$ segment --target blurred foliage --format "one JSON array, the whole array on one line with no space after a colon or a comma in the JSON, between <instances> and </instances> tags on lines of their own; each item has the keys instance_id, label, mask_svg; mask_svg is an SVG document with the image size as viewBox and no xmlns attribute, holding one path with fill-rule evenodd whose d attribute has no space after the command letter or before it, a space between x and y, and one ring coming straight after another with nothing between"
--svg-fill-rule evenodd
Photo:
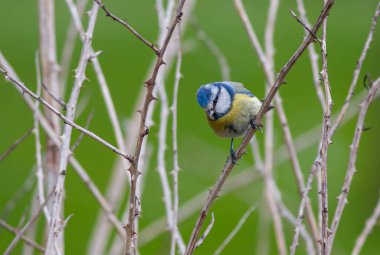
<instances>
[{"instance_id":1,"label":"blurred foliage","mask_svg":"<svg viewBox=\"0 0 380 255\"><path fill-rule=\"evenodd\" d=\"M182 79L180 84L178 113L180 174L180 203L182 204L214 183L227 156L229 143L213 134L195 100L195 92L201 84L221 80L219 65L208 49L197 38L190 25L183 35L183 43L189 46L183 56ZM100 12L94 33L93 48L105 51L99 58L108 82L120 120L125 121L133 112L135 103L154 56L152 52L127 31ZM334 102L333 113L338 112L346 96L355 65L367 36L377 0L356 0L336 1L328 21L328 48L329 74ZM242 82L259 97L264 97L264 76L257 57L231 1L210 0L198 2L193 16L224 53L231 68L231 80ZM358 157L356 174L349 195L349 201L336 237L333 254L349 254L358 235L377 201L379 188L380 102L376 101L370 108L365 123L373 128L363 134ZM197 250L197 254L211 254L225 238L251 204L256 203L261 207L252 214L239 233L225 249L223 254L256 254L260 247L268 247L270 255L277 253L271 222L267 230L259 229L267 214L263 201L263 185L260 180L239 191L217 200L212 210L215 214L215 225L204 244ZM34 58L39 42L37 1L1 1L0 11L0 49L13 66L24 83L34 91L36 80ZM287 77L287 84L280 90L293 136L297 137L315 126L321 126L322 111L314 91L308 56L304 54ZM33 188L23 193L12 211L4 215L5 204L12 200L35 167L34 138L30 137L0 164L0 215L14 226L21 224L20 219L29 211ZM72 169L68 169L66 184L65 215L74 214L65 230L66 254L84 254L99 210L98 204ZM0 153L4 151L33 124L32 115L20 96L10 84L0 78L0 115L2 119L0 126ZM349 149L356 122L355 118L337 131L329 150L328 180L330 219L332 218L347 166ZM289 13L288 9L297 10L295 1L281 1L275 35L275 64L278 71L302 41L305 31ZM116 0L105 2L111 11L120 17L125 18L142 34L153 41L157 38L158 28L154 1L129 1ZM85 138L75 153L101 190L105 192L107 182L116 158L114 154L92 140ZM84 124L89 112L95 108L95 114L90 129L112 143L116 144L99 88L91 66L87 68L87 80L82 90L82 97L89 97L90 101L84 113L78 117L77 122ZM165 215L159 178L156 169L156 158L152 156L142 199L142 215L140 219L140 230ZM299 199L290 163L286 162L275 170L276 181L282 192L282 198L295 215L298 209ZM364 89L362 81L366 72L374 78L379 77L380 33L378 26L356 90L356 95ZM262 42L269 1L244 1L252 23ZM64 1L56 1L57 54L59 58L66 35L70 17ZM171 235L167 232L141 248L141 254L167 254ZM310 148L299 153L300 164L306 177L317 152L317 143ZM376 254L379 250L380 229L377 225L365 245L362 254ZM305 2L310 22L314 21L322 8L322 1L313 0ZM183 236L187 242L198 213L179 225ZM0 228L0 253L14 237ZM156 152L158 125L154 125L148 138L153 147L153 156ZM250 155L244 158L232 174L249 168L253 161ZM283 143L281 130L275 118L275 148L279 148ZM284 221L287 243L289 247L293 236L293 227ZM71 70L75 69L81 47L78 39ZM173 83L173 70L166 84L167 92L172 95ZM169 138L167 168L169 172L172 168L171 157L171 139ZM317 187L311 191L314 207L317 211ZM258 140L262 145L263 135L259 134ZM19 244L15 255L22 252ZM72 85L73 71L68 86ZM155 122L160 120L155 113ZM299 253L303 253L303 243Z\"/></svg>"}]
</instances>

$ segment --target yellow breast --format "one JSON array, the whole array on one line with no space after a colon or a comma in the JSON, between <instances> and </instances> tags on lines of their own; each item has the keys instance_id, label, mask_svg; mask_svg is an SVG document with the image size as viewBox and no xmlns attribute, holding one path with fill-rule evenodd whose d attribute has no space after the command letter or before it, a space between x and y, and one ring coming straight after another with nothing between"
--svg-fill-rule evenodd
<instances>
[{"instance_id":1,"label":"yellow breast","mask_svg":"<svg viewBox=\"0 0 380 255\"><path fill-rule=\"evenodd\" d=\"M244 135L247 130L249 126L250 121L256 116L261 106L261 101L255 97L251 97L245 94L235 94L232 106L229 112L220 118L214 121L208 119L209 124L212 128L219 136L224 137L236 137Z\"/></svg>"}]
</instances>

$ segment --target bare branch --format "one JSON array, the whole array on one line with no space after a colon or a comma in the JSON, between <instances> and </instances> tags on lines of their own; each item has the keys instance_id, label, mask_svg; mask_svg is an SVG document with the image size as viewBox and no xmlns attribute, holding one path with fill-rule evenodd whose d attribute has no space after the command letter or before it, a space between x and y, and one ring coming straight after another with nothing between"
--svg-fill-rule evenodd
<instances>
[{"instance_id":1,"label":"bare branch","mask_svg":"<svg viewBox=\"0 0 380 255\"><path fill-rule=\"evenodd\" d=\"M275 79L272 60L274 52L273 45L267 42L273 41L270 31L273 33L274 23L266 29L265 40L266 41L267 55L264 55L264 52L257 38L257 36L250 22L243 5L240 0L236 0L235 5L246 29L252 44L258 55L268 82L266 83L273 84ZM284 136L287 150L290 155L290 157L297 183L299 192L301 196L305 188L303 175L297 155L291 133L280 95L278 92L275 98L276 108ZM306 212L307 219L315 241L318 240L318 231L316 221L312 211L311 203L308 198ZM267 119L266 127L266 131L271 128L271 122ZM271 13L276 8L270 8ZM272 115L268 112L267 118L268 118ZM268 134L265 135L267 140Z\"/></svg>"},{"instance_id":2,"label":"bare branch","mask_svg":"<svg viewBox=\"0 0 380 255\"><path fill-rule=\"evenodd\" d=\"M94 0L99 6L106 14L106 16L111 18L122 25L126 28L141 41L154 51L157 54L155 55L160 55L160 50L152 43L147 40L142 36L131 26L125 21L122 20L111 13L100 0Z\"/></svg>"},{"instance_id":3,"label":"bare branch","mask_svg":"<svg viewBox=\"0 0 380 255\"><path fill-rule=\"evenodd\" d=\"M51 92L50 92L48 87L42 83L42 88L43 88L45 92L47 92L52 99L57 103L65 110L67 109L67 106L65 102L61 99L56 96Z\"/></svg>"},{"instance_id":4,"label":"bare branch","mask_svg":"<svg viewBox=\"0 0 380 255\"><path fill-rule=\"evenodd\" d=\"M325 99L321 86L320 81L319 70L319 66L318 59L319 57L315 50L314 46L313 44L308 47L308 51L310 60L311 68L313 75L313 79L315 90L316 92L323 111L325 110ZM306 12L305 7L303 3L303 0L296 0L297 2L297 7L301 17L306 27L310 28L311 26L309 21L306 15ZM306 35L311 32L305 32Z\"/></svg>"},{"instance_id":5,"label":"bare branch","mask_svg":"<svg viewBox=\"0 0 380 255\"><path fill-rule=\"evenodd\" d=\"M345 178L341 191L340 195L338 197L338 202L333 219L331 226L331 231L332 233L329 240L331 244L328 246L332 247L336 233L338 227L345 207L347 203L347 199L348 193L350 188L354 173L356 172L356 162L360 140L363 130L365 117L367 113L368 108L380 86L380 77L375 81L374 81L369 91L367 96L360 105L360 111L355 130L355 132L352 143L350 146L350 150L349 161L347 170ZM329 251L331 252L331 247Z\"/></svg>"},{"instance_id":6,"label":"bare branch","mask_svg":"<svg viewBox=\"0 0 380 255\"><path fill-rule=\"evenodd\" d=\"M62 203L67 164L71 154L70 150L70 146L72 130L72 126L65 123L62 140L57 181L54 190L54 198L51 213L51 221L49 227L46 251L47 255L53 254L53 252L57 237L56 235L59 224L60 216L59 216ZM90 14L90 18L87 31L85 37L79 62L76 71L74 84L68 104L68 108L66 117L69 121L73 121L75 113L77 102L81 88L85 79L85 72L90 54L91 50L92 35L93 33L99 8L97 4L94 3Z\"/></svg>"},{"instance_id":7,"label":"bare branch","mask_svg":"<svg viewBox=\"0 0 380 255\"><path fill-rule=\"evenodd\" d=\"M321 197L321 204L320 208L323 210L320 213L322 217L321 236L321 255L327 255L329 250L328 243L329 234L328 225L328 197L327 174L327 168L328 146L332 143L329 136L330 130L331 114L332 106L331 89L329 80L328 75L327 52L326 40L327 26L327 16L323 23L321 46L322 50L322 69L321 73L323 81L324 87L326 107L325 107L323 127L321 146L319 151L320 159L319 163L320 167L321 183L321 189L319 193ZM326 0L325 0L325 4L327 4Z\"/></svg>"},{"instance_id":8,"label":"bare branch","mask_svg":"<svg viewBox=\"0 0 380 255\"><path fill-rule=\"evenodd\" d=\"M127 233L126 248L125 254L128 255L133 253L133 249L132 245L135 241L136 234L135 229L135 220L137 211L136 202L136 185L139 174L139 159L141 151L141 147L143 143L144 139L148 132L146 125L146 119L150 103L156 98L153 95L153 89L155 88L156 80L159 71L161 66L164 62L163 58L173 33L177 25L180 21L183 14L183 7L186 0L181 0L178 4L176 14L169 27L165 37L162 41L163 42L158 54L153 72L150 78L145 82L147 89L146 95L143 107L140 113L141 117L138 137L137 139L133 161L131 168L129 170L131 174L131 187L130 192L129 207L128 222L125 228Z\"/></svg>"},{"instance_id":9,"label":"bare branch","mask_svg":"<svg viewBox=\"0 0 380 255\"><path fill-rule=\"evenodd\" d=\"M265 142L265 157L263 174L265 183L265 195L273 220L275 233L279 254L286 255L286 241L282 221L278 204L281 203L281 198L280 191L276 188L276 184L273 175L273 170L274 160L273 156L274 136L274 125L273 112L271 111L266 115ZM263 65L268 67L264 70L270 70L271 74L267 73L267 77L272 77L272 80L267 80L266 87L266 93L268 93L270 86L274 81L274 38L275 24L277 17L279 2L278 0L270 0L268 11L267 23L266 25L264 38L265 44L265 55L266 63L262 63ZM253 30L252 33L256 33ZM258 47L256 51L258 52Z\"/></svg>"},{"instance_id":10,"label":"bare branch","mask_svg":"<svg viewBox=\"0 0 380 255\"><path fill-rule=\"evenodd\" d=\"M364 61L366 57L372 41L373 40L373 36L377 23L380 13L380 2L379 2L375 11L374 15L372 19L372 22L369 33L358 61L355 69L353 75L352 81L347 95L344 103L340 112L331 129L331 134L333 134L340 125L348 109L355 90L361 69Z\"/></svg>"},{"instance_id":11,"label":"bare branch","mask_svg":"<svg viewBox=\"0 0 380 255\"><path fill-rule=\"evenodd\" d=\"M38 244L32 240L27 237L23 235L20 236L21 240L23 240L26 244L35 249L36 249L42 253L44 253L45 249L44 247ZM4 221L5 220L0 219L0 226L2 227L11 233L18 235L20 231L18 229L11 226Z\"/></svg>"},{"instance_id":12,"label":"bare branch","mask_svg":"<svg viewBox=\"0 0 380 255\"><path fill-rule=\"evenodd\" d=\"M315 176L317 166L314 164L309 174L304 192L302 193L302 197L298 212L298 214L295 227L293 240L290 249L290 255L294 255L296 251L296 249L298 245L298 241L301 227L302 227L302 222L304 215L304 210L306 205L306 201L309 199L308 194L311 189L311 185L313 180L314 174Z\"/></svg>"},{"instance_id":13,"label":"bare branch","mask_svg":"<svg viewBox=\"0 0 380 255\"><path fill-rule=\"evenodd\" d=\"M178 177L180 169L179 165L178 154L177 128L178 123L177 116L178 92L179 88L179 84L181 77L182 54L181 41L181 25L178 26L177 43L178 50L177 57L177 61L175 73L175 78L173 94L173 102L171 108L172 113L173 117L172 122L172 129L173 151L173 169L172 173L173 179L173 209L172 221L174 232L172 233L171 246L171 250L170 254L175 255L176 253L176 243L180 236L178 225L178 218L179 198L178 181ZM179 245L179 249L182 255L184 253L186 248L184 242L183 245Z\"/></svg>"},{"instance_id":14,"label":"bare branch","mask_svg":"<svg viewBox=\"0 0 380 255\"><path fill-rule=\"evenodd\" d=\"M45 200L44 174L43 167L41 147L40 135L38 119L39 109L39 104L36 100L34 111L34 124L35 140L36 154L37 168L36 172L38 187L37 185L38 198L40 205L44 204ZM38 53L36 53L35 62L36 62L37 92L37 96L40 96L41 92L42 80L41 81L40 63ZM50 219L50 213L48 207L44 207L43 212L47 222L49 225Z\"/></svg>"},{"instance_id":15,"label":"bare branch","mask_svg":"<svg viewBox=\"0 0 380 255\"><path fill-rule=\"evenodd\" d=\"M64 123L71 126L81 132L90 137L109 148L109 149L130 161L132 160L131 156L127 154L119 149L113 146L92 132L78 125L71 120L67 117L62 114L55 108L43 99L35 94L30 90L22 83L19 81L8 75L7 71L0 68L0 72L4 75L6 79L10 80L14 85L20 88L23 92L28 94L29 95L34 99L38 101L56 115L63 120Z\"/></svg>"},{"instance_id":16,"label":"bare branch","mask_svg":"<svg viewBox=\"0 0 380 255\"><path fill-rule=\"evenodd\" d=\"M225 56L221 50L217 45L207 34L201 27L198 22L194 19L193 18L192 23L192 24L196 32L197 37L199 38L216 58L219 64L221 71L221 75L223 80L228 81L230 80L230 68L228 64L227 60Z\"/></svg>"},{"instance_id":17,"label":"bare branch","mask_svg":"<svg viewBox=\"0 0 380 255\"><path fill-rule=\"evenodd\" d=\"M121 229L122 223L118 221L117 217L113 214L113 210L111 205L109 204L96 185L91 179L85 170L75 158L74 156L71 156L69 160L74 169L100 205L105 214L107 219L115 228L119 236L124 238L125 234ZM50 125L40 112L36 115L41 126L52 141L57 147L61 146L61 142L54 132ZM33 111L35 110L34 104L30 97L23 97L27 104L29 108ZM0 54L0 64L4 67L9 65L5 58ZM13 77L18 77L13 71ZM26 192L22 192L23 195Z\"/></svg>"},{"instance_id":18,"label":"bare branch","mask_svg":"<svg viewBox=\"0 0 380 255\"><path fill-rule=\"evenodd\" d=\"M78 33L83 34L77 30L76 24L76 20L71 20L69 27L67 31L66 38L63 44L63 48L62 50L60 59L61 59L59 76L60 82L61 92L65 91L67 81L71 62L72 62L72 58ZM76 6L73 4L79 13L78 17L80 22L84 9L86 7L88 0L79 0L76 2ZM67 5L69 2L73 3L71 0L66 0Z\"/></svg>"},{"instance_id":19,"label":"bare branch","mask_svg":"<svg viewBox=\"0 0 380 255\"><path fill-rule=\"evenodd\" d=\"M238 223L234 228L229 234L227 237L217 249L214 253L214 255L219 255L223 250L236 235L241 228L244 224L253 211L256 209L256 205L252 205L244 214L241 218Z\"/></svg>"},{"instance_id":20,"label":"bare branch","mask_svg":"<svg viewBox=\"0 0 380 255\"><path fill-rule=\"evenodd\" d=\"M380 216L380 198L379 198L376 206L372 214L367 220L365 226L363 230L357 239L355 243L355 245L352 252L352 255L359 255L360 252L364 244L372 230L375 226Z\"/></svg>"},{"instance_id":21,"label":"bare branch","mask_svg":"<svg viewBox=\"0 0 380 255\"><path fill-rule=\"evenodd\" d=\"M308 255L313 255L317 254L317 253L315 249L315 243L314 241L308 232L305 226L301 224L298 230L305 242L306 246L306 250ZM285 205L285 204L282 203L279 205L282 216L286 219L287 219L290 224L297 227L297 219L292 213Z\"/></svg>"},{"instance_id":22,"label":"bare branch","mask_svg":"<svg viewBox=\"0 0 380 255\"><path fill-rule=\"evenodd\" d=\"M308 32L312 35L317 42L321 44L322 43L320 39L313 33L303 21L298 18L292 9L289 9L289 11L294 18L295 18L297 22L301 24L305 29Z\"/></svg>"},{"instance_id":23,"label":"bare branch","mask_svg":"<svg viewBox=\"0 0 380 255\"><path fill-rule=\"evenodd\" d=\"M4 160L11 152L27 138L31 135L34 129L32 128L31 128L27 131L11 145L0 157L0 161Z\"/></svg>"},{"instance_id":24,"label":"bare branch","mask_svg":"<svg viewBox=\"0 0 380 255\"><path fill-rule=\"evenodd\" d=\"M74 152L81 142L84 136L84 133L81 133L73 145L72 145L70 150L73 155ZM88 116L84 128L88 130L89 127L94 115L94 109L93 109Z\"/></svg>"},{"instance_id":25,"label":"bare branch","mask_svg":"<svg viewBox=\"0 0 380 255\"><path fill-rule=\"evenodd\" d=\"M211 220L208 226L203 234L196 243L195 245L195 249L196 248L203 244L204 241L210 232L214 224L215 219L214 218L214 214L212 211L211 216Z\"/></svg>"}]
</instances>

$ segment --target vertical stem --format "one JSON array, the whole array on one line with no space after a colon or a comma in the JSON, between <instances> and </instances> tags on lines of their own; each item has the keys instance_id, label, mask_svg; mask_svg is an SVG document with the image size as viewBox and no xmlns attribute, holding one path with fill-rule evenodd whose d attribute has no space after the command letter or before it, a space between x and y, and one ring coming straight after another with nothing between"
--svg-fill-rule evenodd
<instances>
[{"instance_id":1,"label":"vertical stem","mask_svg":"<svg viewBox=\"0 0 380 255\"><path fill-rule=\"evenodd\" d=\"M181 27L179 24L177 32L178 31L177 41L178 47L177 62L175 74L175 79L173 97L173 103L171 108L173 116L172 125L173 152L173 165L174 165L172 173L173 179L173 209L172 222L174 230L172 233L171 244L171 249L170 254L174 255L176 254L175 250L177 239L179 238L178 219L179 198L178 189L178 175L180 168L179 169L178 156L177 129L177 113L178 95L179 83L181 76L182 53L181 48ZM185 246L179 247L183 255L185 250Z\"/></svg>"},{"instance_id":2,"label":"vertical stem","mask_svg":"<svg viewBox=\"0 0 380 255\"><path fill-rule=\"evenodd\" d=\"M325 98L326 105L324 115L324 122L323 129L322 142L320 152L320 163L319 161L321 172L321 188L320 192L321 200L321 215L322 219L321 234L322 238L321 243L321 251L322 255L328 255L328 239L329 235L328 224L328 197L327 174L327 163L328 147L331 143L329 135L330 131L330 124L332 103L330 83L328 77L327 54L326 40L327 24L327 17L323 22L322 35L322 73L321 71L324 86Z\"/></svg>"},{"instance_id":3,"label":"vertical stem","mask_svg":"<svg viewBox=\"0 0 380 255\"><path fill-rule=\"evenodd\" d=\"M42 83L47 87L50 92L57 97L60 97L59 82L58 78L59 66L57 62L56 42L55 25L55 11L54 0L39 0L39 29L40 43L39 48L42 70ZM45 157L47 178L48 192L52 191L57 178L57 174L59 163L59 149L51 139L47 135L46 140L46 153ZM47 120L57 136L60 136L61 130L59 119L53 114L49 110L45 109L45 115ZM44 96L49 103L59 110L59 106L57 103L47 92L44 92ZM64 246L63 241L63 235L61 236L59 249L62 250ZM50 211L52 204L52 200L47 206Z\"/></svg>"},{"instance_id":4,"label":"vertical stem","mask_svg":"<svg viewBox=\"0 0 380 255\"><path fill-rule=\"evenodd\" d=\"M266 198L273 218L277 245L278 246L279 254L283 255L287 254L286 249L286 245L283 226L276 200L277 198L274 191L273 162L273 142L274 137L273 126L273 111L266 113L265 142L265 159L264 168L265 190ZM274 59L274 52L273 39L275 23L279 4L279 0L271 0L268 9L268 17L265 32L265 61L262 66L267 66L267 69L273 71ZM275 78L271 78L266 84L266 93L268 93L273 82Z\"/></svg>"},{"instance_id":5,"label":"vertical stem","mask_svg":"<svg viewBox=\"0 0 380 255\"><path fill-rule=\"evenodd\" d=\"M54 193L53 205L51 215L51 220L49 228L48 239L45 255L52 255L59 229L61 224L59 214L61 208L64 189L64 185L68 160L71 154L70 149L70 145L72 129L72 126L65 124L62 139L61 150L58 175ZM66 117L71 121L74 119L77 101L79 96L80 90L85 79L85 72L90 54L91 50L91 43L97 15L99 7L95 2L91 10L90 19L84 41L79 63L76 71L74 84L69 101L67 105L67 112Z\"/></svg>"}]
</instances>

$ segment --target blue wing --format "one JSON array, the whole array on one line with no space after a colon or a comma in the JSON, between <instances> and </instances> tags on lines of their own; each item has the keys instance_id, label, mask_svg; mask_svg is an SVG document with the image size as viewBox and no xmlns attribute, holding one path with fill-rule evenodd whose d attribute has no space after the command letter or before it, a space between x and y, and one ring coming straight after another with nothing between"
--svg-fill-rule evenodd
<instances>
[{"instance_id":1,"label":"blue wing","mask_svg":"<svg viewBox=\"0 0 380 255\"><path fill-rule=\"evenodd\" d=\"M233 91L237 94L244 94L248 95L252 97L254 97L254 96L249 90L245 88L243 84L235 82L233 82L227 81L229 82L224 82L227 83L231 88L232 86Z\"/></svg>"}]
</instances>

